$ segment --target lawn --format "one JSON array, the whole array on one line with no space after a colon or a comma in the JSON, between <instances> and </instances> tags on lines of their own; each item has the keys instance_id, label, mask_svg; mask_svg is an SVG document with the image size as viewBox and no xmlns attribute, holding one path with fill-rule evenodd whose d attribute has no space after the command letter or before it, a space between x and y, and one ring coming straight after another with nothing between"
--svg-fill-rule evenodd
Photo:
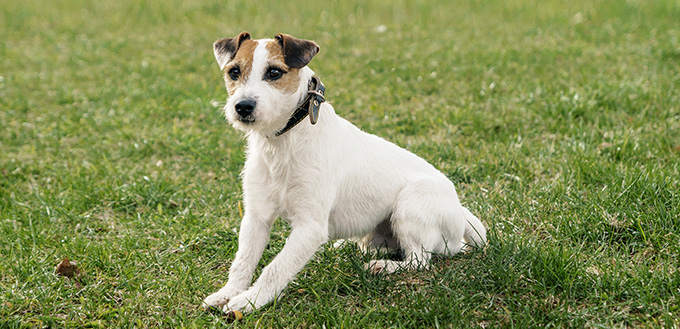
<instances>
[{"instance_id":1,"label":"lawn","mask_svg":"<svg viewBox=\"0 0 680 329\"><path fill-rule=\"evenodd\" d=\"M0 6L0 328L31 327L342 327L346 328L433 327L680 327L680 26L678 1L540 1L536 0L386 1L169 1L1 0ZM366 131L382 136L429 160L455 182L463 203L489 227L489 244L485 250L434 261L431 271L372 276L363 271L363 263L370 258L350 243L338 249L326 244L276 301L233 324L219 314L201 311L200 302L224 283L235 251L242 209L239 175L244 159L244 137L228 125L219 109L227 95L211 49L213 41L249 30L256 39L282 32L316 41L322 49L310 66L321 76L337 112ZM261 264L266 264L282 247L290 227L278 220ZM76 262L81 273L72 279L55 275L55 268L65 257Z\"/></svg>"}]
</instances>

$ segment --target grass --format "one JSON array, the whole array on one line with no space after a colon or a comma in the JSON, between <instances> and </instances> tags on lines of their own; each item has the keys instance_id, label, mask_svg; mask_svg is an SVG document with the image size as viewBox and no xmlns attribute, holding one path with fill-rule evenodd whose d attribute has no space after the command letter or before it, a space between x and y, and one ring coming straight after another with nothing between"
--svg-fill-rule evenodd
<instances>
[{"instance_id":1,"label":"grass","mask_svg":"<svg viewBox=\"0 0 680 329\"><path fill-rule=\"evenodd\" d=\"M464 1L437 4L418 1L338 1L295 4L273 1L54 1L0 1L0 186L0 327L348 327L680 327L680 104L680 5L675 1ZM381 135L429 160L455 181L463 202L491 228L487 250L435 261L432 271L373 277L361 270L368 257L349 245L337 250L325 245L276 302L231 325L220 315L200 311L200 301L223 284L235 250L241 210L238 174L243 164L243 138L225 123L216 104L226 97L210 43L246 30L258 38L282 32L318 41L322 49L311 65L327 84L328 96L338 112L367 131ZM66 256L82 268L82 286L54 274L54 267ZM271 260L283 244L289 228L278 223L261 265Z\"/></svg>"}]
</instances>

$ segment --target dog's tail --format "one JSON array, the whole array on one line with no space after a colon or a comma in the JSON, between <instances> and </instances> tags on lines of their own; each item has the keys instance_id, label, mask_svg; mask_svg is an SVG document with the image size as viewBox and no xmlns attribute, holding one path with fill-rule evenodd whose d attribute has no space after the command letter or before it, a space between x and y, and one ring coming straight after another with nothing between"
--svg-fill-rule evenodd
<instances>
[{"instance_id":1,"label":"dog's tail","mask_svg":"<svg viewBox=\"0 0 680 329\"><path fill-rule=\"evenodd\" d=\"M485 246L487 240L486 233L487 233L486 229L480 220L470 212L467 208L463 207L464 217L466 221L466 225L464 233L464 240L467 245L472 247L481 248Z\"/></svg>"}]
</instances>

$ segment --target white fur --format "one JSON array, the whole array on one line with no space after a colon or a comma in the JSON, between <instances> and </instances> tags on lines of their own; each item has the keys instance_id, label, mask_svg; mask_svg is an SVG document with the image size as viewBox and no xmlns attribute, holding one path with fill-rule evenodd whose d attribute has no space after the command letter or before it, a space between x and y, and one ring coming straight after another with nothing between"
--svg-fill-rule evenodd
<instances>
[{"instance_id":1,"label":"white fur","mask_svg":"<svg viewBox=\"0 0 680 329\"><path fill-rule=\"evenodd\" d=\"M307 82L314 72L306 66L299 71L301 78L298 91L291 95L285 95L262 79L268 57L263 44L269 40L261 40L255 51L253 69L248 81L231 96L225 107L226 116L232 125L247 133L247 160L242 174L245 212L241 225L238 249L225 286L205 299L204 307L223 307L223 311L236 310L247 312L266 304L276 298L313 255L319 247L330 239L363 238L366 247L399 247L405 254L404 261L376 260L366 265L373 273L425 268L432 253L452 255L460 251L466 243L480 248L486 241L486 230L481 222L460 203L454 185L438 170L421 158L381 138L364 132L336 114L331 104L323 103L317 125L311 125L307 118L285 134L274 138L275 133L285 126L295 107L306 96ZM272 224L279 215L290 223L292 230L283 249L263 271L255 283L251 285L253 274L269 239ZM246 97L256 98L255 122L250 124L239 123L233 105Z\"/></svg>"}]
</instances>

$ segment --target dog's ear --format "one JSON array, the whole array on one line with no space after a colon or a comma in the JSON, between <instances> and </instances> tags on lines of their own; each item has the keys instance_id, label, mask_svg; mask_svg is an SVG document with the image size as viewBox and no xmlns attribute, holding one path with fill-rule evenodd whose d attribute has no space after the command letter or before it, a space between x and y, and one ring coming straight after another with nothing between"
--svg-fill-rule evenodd
<instances>
[{"instance_id":1,"label":"dog's ear","mask_svg":"<svg viewBox=\"0 0 680 329\"><path fill-rule=\"evenodd\" d=\"M227 63L233 59L238 49L243 41L251 39L250 33L246 32L242 32L237 36L233 38L226 38L218 40L214 43L214 54L221 70L223 69Z\"/></svg>"},{"instance_id":2,"label":"dog's ear","mask_svg":"<svg viewBox=\"0 0 680 329\"><path fill-rule=\"evenodd\" d=\"M315 42L307 40L298 39L286 34L278 34L274 37L278 42L281 45L286 65L292 68L299 69L307 65L318 52L320 48Z\"/></svg>"}]
</instances>

